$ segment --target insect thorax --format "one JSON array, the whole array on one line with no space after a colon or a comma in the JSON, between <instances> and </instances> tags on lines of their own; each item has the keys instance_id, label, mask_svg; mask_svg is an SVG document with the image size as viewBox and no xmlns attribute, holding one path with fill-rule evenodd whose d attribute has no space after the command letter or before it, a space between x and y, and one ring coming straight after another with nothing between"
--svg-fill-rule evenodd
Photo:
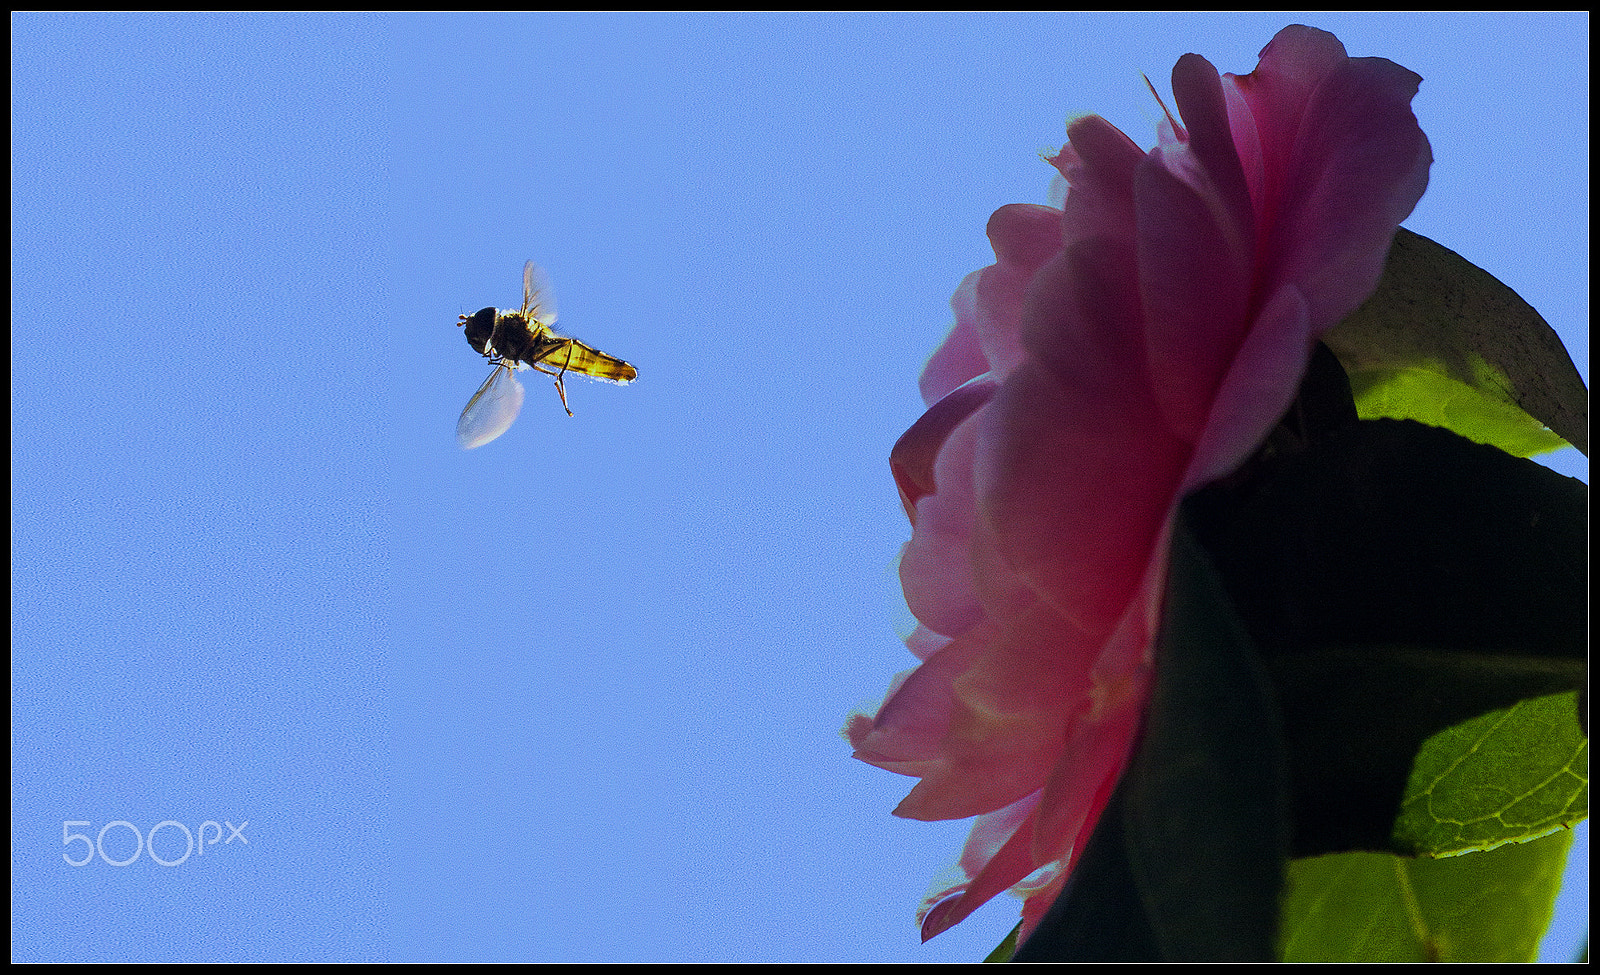
<instances>
[{"instance_id":1,"label":"insect thorax","mask_svg":"<svg viewBox=\"0 0 1600 975\"><path fill-rule=\"evenodd\" d=\"M492 341L495 353L504 358L515 360L527 360L539 345L538 337L543 328L534 324L518 312L503 312L496 319Z\"/></svg>"}]
</instances>

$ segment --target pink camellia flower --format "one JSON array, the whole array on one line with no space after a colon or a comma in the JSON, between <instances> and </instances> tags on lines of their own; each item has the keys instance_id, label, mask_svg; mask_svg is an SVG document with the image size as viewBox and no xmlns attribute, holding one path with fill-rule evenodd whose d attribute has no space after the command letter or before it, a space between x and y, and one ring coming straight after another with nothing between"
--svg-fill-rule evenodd
<instances>
[{"instance_id":1,"label":"pink camellia flower","mask_svg":"<svg viewBox=\"0 0 1600 975\"><path fill-rule=\"evenodd\" d=\"M1222 75L1194 53L1177 62L1171 81L1182 124L1169 116L1148 154L1098 116L1079 119L1054 164L1070 186L1062 210L1033 205L1003 206L987 225L998 262L967 277L952 299L957 323L924 372L920 387L931 408L894 446L890 463L914 532L900 564L905 596L922 626L909 643L922 662L897 682L875 718L856 715L846 729L857 758L920 779L895 814L916 819L979 817L959 863L965 879L930 896L922 918L924 939L945 930L1002 890L1024 894L1024 939L1054 900L1131 753L1146 700L1174 511L1185 493L1231 472L1253 453L1292 402L1317 338L1360 304L1376 286L1395 230L1424 191L1432 153L1409 106L1421 78L1386 59L1350 59L1334 35L1293 25L1272 39L1249 76Z\"/></svg>"}]
</instances>

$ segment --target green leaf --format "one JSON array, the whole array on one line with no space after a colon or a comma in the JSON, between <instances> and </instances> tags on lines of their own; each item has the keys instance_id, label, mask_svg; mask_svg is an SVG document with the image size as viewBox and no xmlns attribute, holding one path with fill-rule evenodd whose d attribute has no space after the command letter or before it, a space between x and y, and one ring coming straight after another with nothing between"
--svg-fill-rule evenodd
<instances>
[{"instance_id":1,"label":"green leaf","mask_svg":"<svg viewBox=\"0 0 1600 975\"><path fill-rule=\"evenodd\" d=\"M1517 457L1528 457L1567 446L1564 440L1516 406L1481 394L1478 390L1439 371L1417 368L1397 368L1385 370L1366 370L1350 377L1359 416L1363 419L1391 418L1415 420L1450 430L1476 442L1495 446Z\"/></svg>"},{"instance_id":2,"label":"green leaf","mask_svg":"<svg viewBox=\"0 0 1600 975\"><path fill-rule=\"evenodd\" d=\"M1578 728L1575 692L1526 700L1444 730L1427 741L1417 755L1394 831L1395 845L1436 856L1497 846L1512 840L1525 840L1573 825L1587 816L1587 741Z\"/></svg>"},{"instance_id":3,"label":"green leaf","mask_svg":"<svg viewBox=\"0 0 1600 975\"><path fill-rule=\"evenodd\" d=\"M1456 846L1429 847L1438 828L1419 819L1426 807L1406 807L1419 752L1430 754L1433 769L1460 766L1451 783L1504 774L1475 762L1521 763L1536 758L1508 727L1502 743L1522 752L1487 749L1468 762L1441 732L1521 701L1583 688L1587 680L1587 490L1582 483L1443 430L1403 421L1366 421L1342 430L1265 470L1255 484L1207 489L1188 503L1199 515L1194 523L1273 676L1291 760L1295 856L1363 849L1403 853L1442 852L1534 834L1573 819L1558 803L1512 811L1519 822L1539 824L1536 832L1474 835ZM1552 751L1526 770L1532 782L1573 783L1563 772L1584 742L1572 698L1514 733L1542 738ZM1462 820L1469 797L1453 794L1450 818ZM1474 815L1500 815L1488 806Z\"/></svg>"},{"instance_id":4,"label":"green leaf","mask_svg":"<svg viewBox=\"0 0 1600 975\"><path fill-rule=\"evenodd\" d=\"M1396 234L1381 281L1371 298L1322 338L1346 368L1362 419L1412 419L1448 428L1473 440L1522 456L1547 449L1558 438L1587 453L1587 388L1557 335L1537 312L1507 286L1440 244L1401 228Z\"/></svg>"},{"instance_id":5,"label":"green leaf","mask_svg":"<svg viewBox=\"0 0 1600 975\"><path fill-rule=\"evenodd\" d=\"M1300 856L1360 849L1405 854L1446 854L1513 839L1527 839L1576 820L1586 813L1586 786L1573 782L1574 761L1587 754L1570 691L1547 702L1543 696L1584 682L1583 663L1381 646L1295 655L1270 661L1291 753L1295 826L1294 854ZM1478 787L1495 774L1515 783L1514 794ZM1451 833L1450 824L1472 821L1477 832L1469 838ZM1474 734L1486 722L1501 722L1502 736ZM1529 708L1518 701L1535 696L1542 704ZM1526 735L1544 735L1548 741L1531 742Z\"/></svg>"},{"instance_id":6,"label":"green leaf","mask_svg":"<svg viewBox=\"0 0 1600 975\"><path fill-rule=\"evenodd\" d=\"M1490 851L1439 859L1402 857L1376 853L1346 853L1293 861L1289 866L1279 945L1283 961L1410 961L1526 962L1534 960L1540 939L1550 923L1572 834L1567 829L1530 842L1505 845Z\"/></svg>"}]
</instances>

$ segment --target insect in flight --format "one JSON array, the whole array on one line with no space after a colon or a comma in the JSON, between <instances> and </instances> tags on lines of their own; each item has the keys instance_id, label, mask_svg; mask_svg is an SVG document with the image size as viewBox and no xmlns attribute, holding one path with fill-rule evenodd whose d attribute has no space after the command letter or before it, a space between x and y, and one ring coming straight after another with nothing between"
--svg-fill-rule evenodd
<instances>
[{"instance_id":1,"label":"insect in flight","mask_svg":"<svg viewBox=\"0 0 1600 975\"><path fill-rule=\"evenodd\" d=\"M565 395L564 376L570 372L622 385L637 378L634 366L577 340L555 334L551 329L557 317L553 293L545 274L529 260L523 273L524 295L521 311L513 312L487 307L469 316L461 314L459 323L471 347L490 360L494 370L468 403L458 420L457 435L462 449L471 449L492 441L506 431L519 414L525 392L514 371L531 368L555 377L555 385L568 416L572 414Z\"/></svg>"}]
</instances>

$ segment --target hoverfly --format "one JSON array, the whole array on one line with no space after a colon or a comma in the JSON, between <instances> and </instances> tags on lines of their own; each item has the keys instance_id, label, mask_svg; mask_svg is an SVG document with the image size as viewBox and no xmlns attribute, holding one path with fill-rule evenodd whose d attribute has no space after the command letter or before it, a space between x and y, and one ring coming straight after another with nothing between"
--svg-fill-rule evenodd
<instances>
[{"instance_id":1,"label":"hoverfly","mask_svg":"<svg viewBox=\"0 0 1600 975\"><path fill-rule=\"evenodd\" d=\"M531 368L555 377L555 385L568 416L572 414L565 395L564 376L569 372L623 385L636 378L636 369L627 362L597 350L576 339L559 336L550 329L557 317L553 292L544 273L529 260L523 271L524 295L521 311L513 312L487 307L469 316L461 314L459 322L470 345L493 363L493 372L463 409L456 432L462 449L476 448L502 435L518 415L524 398L524 389L514 374L515 370Z\"/></svg>"}]
</instances>

